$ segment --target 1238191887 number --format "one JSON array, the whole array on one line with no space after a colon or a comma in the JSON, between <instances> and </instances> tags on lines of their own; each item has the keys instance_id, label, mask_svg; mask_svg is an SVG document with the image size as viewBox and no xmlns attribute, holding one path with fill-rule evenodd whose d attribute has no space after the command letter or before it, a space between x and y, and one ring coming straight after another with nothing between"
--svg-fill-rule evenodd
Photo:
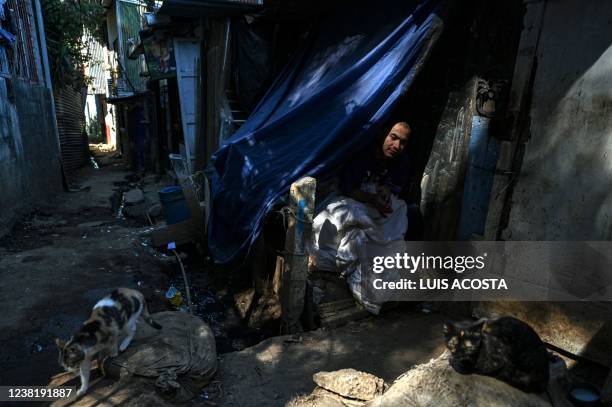
<instances>
[{"instance_id":1,"label":"1238191887 number","mask_svg":"<svg viewBox=\"0 0 612 407\"><path fill-rule=\"evenodd\" d=\"M72 395L76 394L75 387L62 387L50 388L43 386L0 386L0 401L50 401L69 398Z\"/></svg>"}]
</instances>

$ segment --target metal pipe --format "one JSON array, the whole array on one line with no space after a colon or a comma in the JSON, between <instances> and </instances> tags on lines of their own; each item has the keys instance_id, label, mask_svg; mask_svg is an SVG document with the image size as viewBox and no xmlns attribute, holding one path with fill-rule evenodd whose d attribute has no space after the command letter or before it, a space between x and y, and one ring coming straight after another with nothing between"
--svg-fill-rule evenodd
<instances>
[{"instance_id":1,"label":"metal pipe","mask_svg":"<svg viewBox=\"0 0 612 407\"><path fill-rule=\"evenodd\" d=\"M35 0L36 16L37 23L38 29L38 34L40 47L39 47L42 54L42 61L46 85L49 90L51 94L52 106L52 110L55 118L55 107L51 77L47 50L46 37L44 27L42 12L40 4L40 0ZM57 124L56 126L55 126L57 131Z\"/></svg>"},{"instance_id":2,"label":"metal pipe","mask_svg":"<svg viewBox=\"0 0 612 407\"><path fill-rule=\"evenodd\" d=\"M44 29L44 25L42 11L40 3L40 0L34 0L38 32L39 49L42 55L41 56L46 86L48 90L51 104L52 121L54 130L56 136L58 156L60 163L64 185L64 186L68 188L68 181L64 169L61 157L61 146L58 126L57 122L56 109L50 70L47 50L46 35Z\"/></svg>"}]
</instances>

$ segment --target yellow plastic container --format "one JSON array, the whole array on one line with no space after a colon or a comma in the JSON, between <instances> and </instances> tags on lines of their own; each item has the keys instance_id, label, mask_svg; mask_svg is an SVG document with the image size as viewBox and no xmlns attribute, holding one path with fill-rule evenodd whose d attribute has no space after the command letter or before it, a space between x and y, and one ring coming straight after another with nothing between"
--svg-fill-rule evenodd
<instances>
[{"instance_id":1,"label":"yellow plastic container","mask_svg":"<svg viewBox=\"0 0 612 407\"><path fill-rule=\"evenodd\" d=\"M167 299L174 307L179 308L183 303L183 298L181 292L173 286L171 286L166 293L166 297Z\"/></svg>"}]
</instances>

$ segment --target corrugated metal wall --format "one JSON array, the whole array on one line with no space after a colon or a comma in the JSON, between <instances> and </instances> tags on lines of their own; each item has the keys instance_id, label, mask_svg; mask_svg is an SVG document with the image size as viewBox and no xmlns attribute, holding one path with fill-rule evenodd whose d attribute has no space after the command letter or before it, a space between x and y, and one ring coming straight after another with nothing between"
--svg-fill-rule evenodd
<instances>
[{"instance_id":1,"label":"corrugated metal wall","mask_svg":"<svg viewBox=\"0 0 612 407\"><path fill-rule=\"evenodd\" d=\"M87 70L86 74L91 80L88 91L89 94L106 94L107 86L107 76L104 67L106 63L106 52L104 46L98 41L90 35L87 35L87 49L88 57Z\"/></svg>"},{"instance_id":2,"label":"corrugated metal wall","mask_svg":"<svg viewBox=\"0 0 612 407\"><path fill-rule=\"evenodd\" d=\"M11 77L29 81L32 83L42 83L42 69L38 55L38 50L34 14L31 0L10 0L5 3L6 20L0 20L0 27L10 32L15 35L16 39L15 43L11 47L4 44L0 45L0 74Z\"/></svg>"},{"instance_id":3,"label":"corrugated metal wall","mask_svg":"<svg viewBox=\"0 0 612 407\"><path fill-rule=\"evenodd\" d=\"M61 157L65 173L68 174L72 173L77 169L88 163L89 157L88 141L84 126L84 105L82 93L69 86L64 86L54 91L56 109L56 113L61 149Z\"/></svg>"},{"instance_id":4,"label":"corrugated metal wall","mask_svg":"<svg viewBox=\"0 0 612 407\"><path fill-rule=\"evenodd\" d=\"M123 1L118 1L117 4L118 11L119 37L120 42L119 47L119 51L120 55L119 59L122 65L121 69L125 70L125 74L119 84L119 91L127 93L146 90L146 79L139 75L143 72L142 59L132 60L127 57L128 49L127 41L130 39L138 40L142 15L146 9L144 6Z\"/></svg>"}]
</instances>

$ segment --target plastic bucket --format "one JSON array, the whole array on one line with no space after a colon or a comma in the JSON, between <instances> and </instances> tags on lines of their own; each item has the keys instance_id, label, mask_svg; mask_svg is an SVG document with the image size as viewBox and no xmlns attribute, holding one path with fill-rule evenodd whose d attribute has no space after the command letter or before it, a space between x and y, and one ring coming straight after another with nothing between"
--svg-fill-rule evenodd
<instances>
[{"instance_id":1,"label":"plastic bucket","mask_svg":"<svg viewBox=\"0 0 612 407\"><path fill-rule=\"evenodd\" d=\"M181 186L170 186L159 190L159 196L161 205L164 216L166 220L167 224L175 224L186 220L190 218L190 214Z\"/></svg>"}]
</instances>

